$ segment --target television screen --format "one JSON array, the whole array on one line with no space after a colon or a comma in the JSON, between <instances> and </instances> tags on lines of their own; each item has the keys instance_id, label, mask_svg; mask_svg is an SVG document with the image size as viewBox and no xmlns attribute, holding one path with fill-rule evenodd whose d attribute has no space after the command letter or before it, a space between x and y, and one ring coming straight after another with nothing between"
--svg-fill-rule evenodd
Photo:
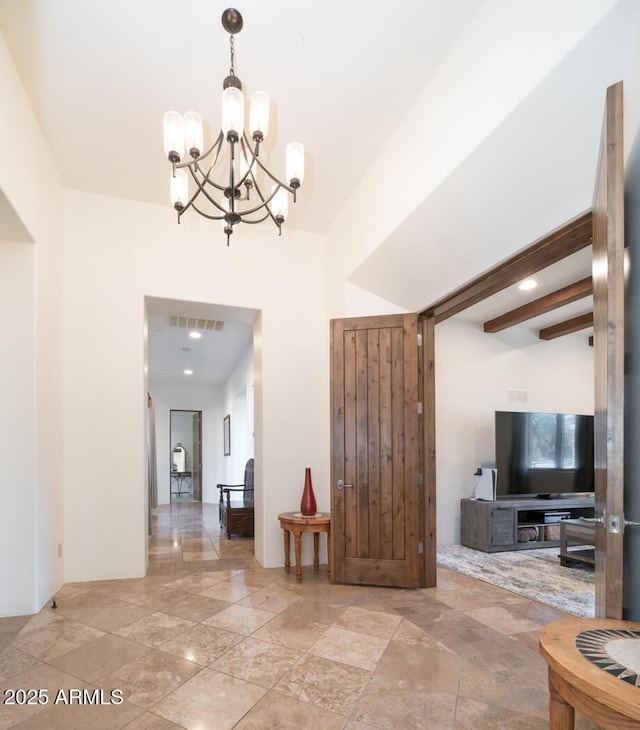
<instances>
[{"instance_id":1,"label":"television screen","mask_svg":"<svg viewBox=\"0 0 640 730\"><path fill-rule=\"evenodd\" d=\"M515 496L555 495L594 492L593 416L576 414L509 412L495 411L495 439L497 475L496 492L498 497Z\"/></svg>"}]
</instances>

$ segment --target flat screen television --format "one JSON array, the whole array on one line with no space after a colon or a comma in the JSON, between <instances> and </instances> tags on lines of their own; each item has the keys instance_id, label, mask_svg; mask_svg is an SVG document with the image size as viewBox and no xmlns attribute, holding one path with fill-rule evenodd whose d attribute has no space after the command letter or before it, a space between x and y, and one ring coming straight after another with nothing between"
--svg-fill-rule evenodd
<instances>
[{"instance_id":1,"label":"flat screen television","mask_svg":"<svg viewBox=\"0 0 640 730\"><path fill-rule=\"evenodd\" d=\"M579 493L592 493L594 489L594 421L592 415L495 411L495 440L497 477L496 484L496 498L541 497L572 495Z\"/></svg>"}]
</instances>

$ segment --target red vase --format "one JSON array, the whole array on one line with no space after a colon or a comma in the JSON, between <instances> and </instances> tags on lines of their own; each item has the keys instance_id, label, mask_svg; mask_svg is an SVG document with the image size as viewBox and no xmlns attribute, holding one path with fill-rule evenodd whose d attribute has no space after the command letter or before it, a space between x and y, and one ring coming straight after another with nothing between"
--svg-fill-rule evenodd
<instances>
[{"instance_id":1,"label":"red vase","mask_svg":"<svg viewBox=\"0 0 640 730\"><path fill-rule=\"evenodd\" d=\"M305 468L305 474L304 487L301 502L300 509L302 516L312 516L316 514L317 507L312 485L311 474L310 468Z\"/></svg>"}]
</instances>

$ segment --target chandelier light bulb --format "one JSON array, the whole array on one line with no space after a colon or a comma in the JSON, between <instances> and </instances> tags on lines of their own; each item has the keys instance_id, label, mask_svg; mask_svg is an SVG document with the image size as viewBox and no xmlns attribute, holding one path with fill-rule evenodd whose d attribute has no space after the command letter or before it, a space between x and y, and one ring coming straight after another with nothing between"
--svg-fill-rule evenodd
<instances>
[{"instance_id":1,"label":"chandelier light bulb","mask_svg":"<svg viewBox=\"0 0 640 730\"><path fill-rule=\"evenodd\" d=\"M285 161L286 179L289 181L289 185L294 189L300 186L304 178L304 148L302 144L298 142L291 142L286 146L285 153Z\"/></svg>"},{"instance_id":2,"label":"chandelier light bulb","mask_svg":"<svg viewBox=\"0 0 640 730\"><path fill-rule=\"evenodd\" d=\"M281 187L276 192L272 200L272 211L276 221L280 224L286 220L288 213L288 200L287 191Z\"/></svg>"},{"instance_id":3,"label":"chandelier light bulb","mask_svg":"<svg viewBox=\"0 0 640 730\"><path fill-rule=\"evenodd\" d=\"M179 162L184 153L184 121L182 116L176 111L169 111L164 114L163 132L165 153L171 162Z\"/></svg>"},{"instance_id":4,"label":"chandelier light bulb","mask_svg":"<svg viewBox=\"0 0 640 730\"><path fill-rule=\"evenodd\" d=\"M193 111L189 111L184 114L184 147L193 158L199 157L203 149L203 128L201 115Z\"/></svg>"},{"instance_id":5,"label":"chandelier light bulb","mask_svg":"<svg viewBox=\"0 0 640 730\"><path fill-rule=\"evenodd\" d=\"M250 104L249 130L254 141L261 141L267 136L269 127L270 99L266 93L259 91L252 94Z\"/></svg>"},{"instance_id":6,"label":"chandelier light bulb","mask_svg":"<svg viewBox=\"0 0 640 730\"><path fill-rule=\"evenodd\" d=\"M221 127L224 135L228 142L234 137L233 141L237 141L242 137L244 126L244 97L240 89L231 86L223 90L222 95L222 120Z\"/></svg>"},{"instance_id":7,"label":"chandelier light bulb","mask_svg":"<svg viewBox=\"0 0 640 730\"><path fill-rule=\"evenodd\" d=\"M179 211L183 209L186 205L188 200L188 176L186 170L182 169L178 169L170 174L170 197L172 205Z\"/></svg>"}]
</instances>

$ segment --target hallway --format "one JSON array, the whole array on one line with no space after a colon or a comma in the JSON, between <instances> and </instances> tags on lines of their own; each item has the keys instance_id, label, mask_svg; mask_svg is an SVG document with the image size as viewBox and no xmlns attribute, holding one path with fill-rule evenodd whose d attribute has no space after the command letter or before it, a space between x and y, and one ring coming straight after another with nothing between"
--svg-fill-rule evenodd
<instances>
[{"instance_id":1,"label":"hallway","mask_svg":"<svg viewBox=\"0 0 640 730\"><path fill-rule=\"evenodd\" d=\"M148 576L187 573L204 570L212 571L251 568L258 565L254 559L254 543L252 539L233 536L230 540L220 533L218 518L218 504L196 502L189 496L184 496L166 505L162 505L152 511L151 529L152 533L148 540L149 554Z\"/></svg>"},{"instance_id":2,"label":"hallway","mask_svg":"<svg viewBox=\"0 0 640 730\"><path fill-rule=\"evenodd\" d=\"M67 584L57 593L57 610L45 606L36 616L0 619L0 683L3 689L42 688L46 704L0 705L0 729L53 730L128 728L132 730L264 730L268 728L366 730L370 728L448 730L547 730L547 669L537 650L537 631L543 624L566 615L561 611L445 569L439 569L439 588L414 591L328 584L324 567L316 574L306 566L301 585L281 568L264 569L253 560L253 540L221 538L217 530L217 506L187 502L160 508L154 518L155 534L150 540L150 569L147 578ZM53 701L70 689L86 690L84 704L70 705ZM575 728L590 730L596 727L579 717ZM122 692L121 704L109 703Z\"/></svg>"}]
</instances>

